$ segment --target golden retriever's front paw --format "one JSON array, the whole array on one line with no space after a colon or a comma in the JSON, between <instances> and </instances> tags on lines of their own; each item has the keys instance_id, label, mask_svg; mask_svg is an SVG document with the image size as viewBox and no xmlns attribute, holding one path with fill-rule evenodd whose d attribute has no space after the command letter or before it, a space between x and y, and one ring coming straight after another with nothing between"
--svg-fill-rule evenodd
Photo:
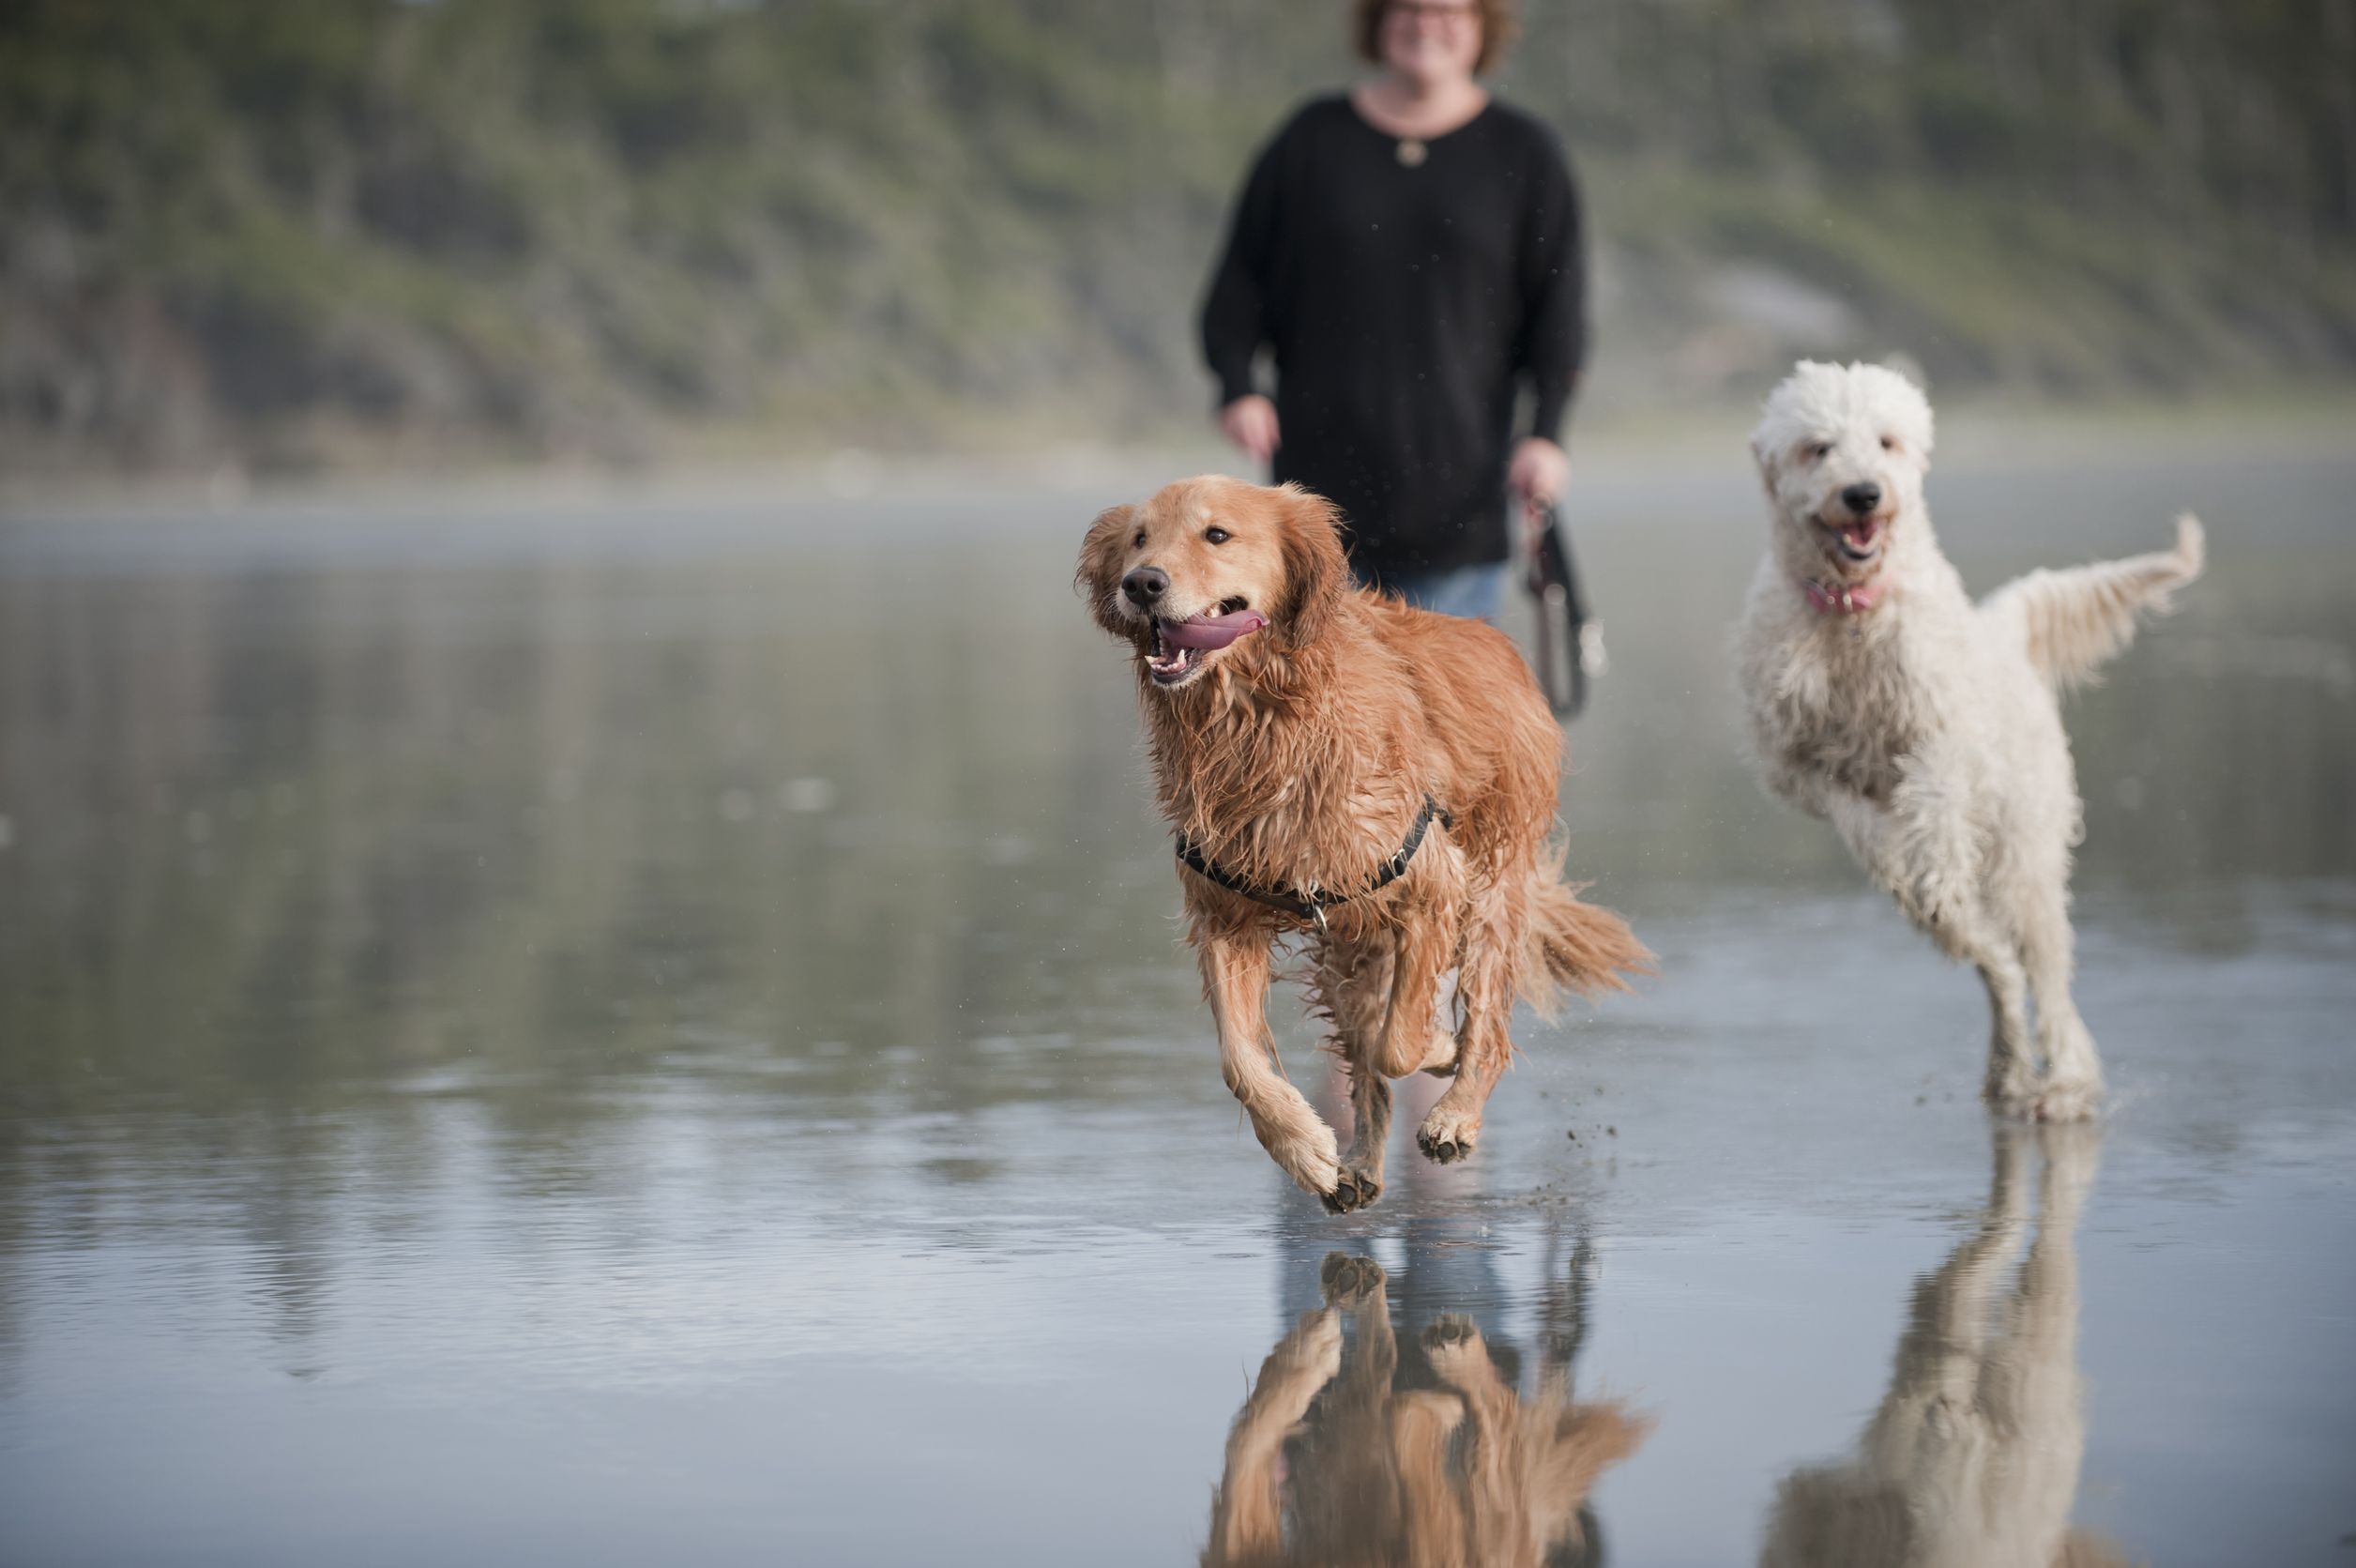
<instances>
[{"instance_id":1,"label":"golden retriever's front paw","mask_svg":"<svg viewBox=\"0 0 2356 1568\"><path fill-rule=\"evenodd\" d=\"M1383 1189L1381 1181L1366 1171L1345 1167L1339 1172L1333 1191L1319 1195L1329 1212L1343 1214L1372 1206L1379 1197Z\"/></svg>"},{"instance_id":2,"label":"golden retriever's front paw","mask_svg":"<svg viewBox=\"0 0 2356 1568\"><path fill-rule=\"evenodd\" d=\"M1300 1188L1324 1201L1336 1190L1342 1169L1338 1149L1330 1130L1320 1127L1313 1134L1296 1138L1272 1140L1266 1144L1271 1156Z\"/></svg>"},{"instance_id":3,"label":"golden retriever's front paw","mask_svg":"<svg viewBox=\"0 0 2356 1568\"><path fill-rule=\"evenodd\" d=\"M1451 1107L1444 1099L1427 1117L1416 1134L1418 1145L1423 1154L1436 1163L1447 1164L1470 1156L1477 1145L1481 1129L1480 1118Z\"/></svg>"}]
</instances>

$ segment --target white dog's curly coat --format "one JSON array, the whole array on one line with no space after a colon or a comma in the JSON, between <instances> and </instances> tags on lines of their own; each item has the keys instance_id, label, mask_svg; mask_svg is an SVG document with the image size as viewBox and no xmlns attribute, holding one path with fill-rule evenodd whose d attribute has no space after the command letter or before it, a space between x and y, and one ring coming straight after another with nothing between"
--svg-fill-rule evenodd
<instances>
[{"instance_id":1,"label":"white dog's curly coat","mask_svg":"<svg viewBox=\"0 0 2356 1568\"><path fill-rule=\"evenodd\" d=\"M1760 772L1771 789L1832 824L1864 869L1944 951L1979 967L1995 1011L1985 1093L1999 1107L2050 1120L2089 1116L2104 1088L2099 1056L2069 994L2074 953L2067 883L2082 814L2056 693L2084 679L2132 638L2138 611L2164 607L2169 592L2199 574L2204 542L2196 521L2180 518L2175 551L2021 577L1975 605L1938 545L1922 495L1932 441L1932 411L1916 387L1882 366L1802 363L1771 396L1752 442L1773 513L1769 549L1753 581L1738 639L1739 671Z\"/></svg>"}]
</instances>

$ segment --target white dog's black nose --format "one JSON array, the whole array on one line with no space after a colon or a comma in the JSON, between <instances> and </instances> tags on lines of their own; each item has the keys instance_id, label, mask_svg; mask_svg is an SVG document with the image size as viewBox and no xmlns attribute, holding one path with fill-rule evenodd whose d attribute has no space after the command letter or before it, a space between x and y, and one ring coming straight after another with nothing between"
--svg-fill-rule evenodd
<instances>
[{"instance_id":1,"label":"white dog's black nose","mask_svg":"<svg viewBox=\"0 0 2356 1568\"><path fill-rule=\"evenodd\" d=\"M1123 593L1141 607L1151 605L1168 590L1169 581L1166 572L1157 568L1140 567L1124 575L1121 585Z\"/></svg>"},{"instance_id":2,"label":"white dog's black nose","mask_svg":"<svg viewBox=\"0 0 2356 1568\"><path fill-rule=\"evenodd\" d=\"M1881 487L1876 482L1864 481L1848 485L1842 490L1841 498L1851 511L1861 515L1867 513L1879 502L1882 495Z\"/></svg>"}]
</instances>

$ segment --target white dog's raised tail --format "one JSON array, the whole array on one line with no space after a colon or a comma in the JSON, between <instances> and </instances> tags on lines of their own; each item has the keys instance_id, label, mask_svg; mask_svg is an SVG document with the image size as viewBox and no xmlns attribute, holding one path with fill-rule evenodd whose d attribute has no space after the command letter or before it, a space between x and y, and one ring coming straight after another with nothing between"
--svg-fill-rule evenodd
<instances>
[{"instance_id":1,"label":"white dog's raised tail","mask_svg":"<svg viewBox=\"0 0 2356 1568\"><path fill-rule=\"evenodd\" d=\"M2091 682L2101 665L2131 643L2142 613L2165 613L2173 591L2198 577L2205 562L2205 534L2197 519L2188 513L2178 517L2176 549L2066 569L2034 571L1993 592L1982 604L1983 613L1992 618L2015 620L2032 665L2057 691Z\"/></svg>"}]
</instances>

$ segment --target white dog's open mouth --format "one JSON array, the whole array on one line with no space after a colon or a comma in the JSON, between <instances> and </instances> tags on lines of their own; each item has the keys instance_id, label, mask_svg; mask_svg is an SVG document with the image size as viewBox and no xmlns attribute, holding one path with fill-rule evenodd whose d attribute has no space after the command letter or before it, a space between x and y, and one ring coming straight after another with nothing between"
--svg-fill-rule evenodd
<instances>
[{"instance_id":1,"label":"white dog's open mouth","mask_svg":"<svg viewBox=\"0 0 2356 1568\"><path fill-rule=\"evenodd\" d=\"M1181 619L1153 617L1150 621L1150 642L1147 658L1148 674L1158 686L1179 686L1200 671L1211 653L1269 624L1266 617L1250 609L1245 599L1230 598L1212 610Z\"/></svg>"},{"instance_id":2,"label":"white dog's open mouth","mask_svg":"<svg viewBox=\"0 0 2356 1568\"><path fill-rule=\"evenodd\" d=\"M1860 564L1871 561L1878 552L1881 537L1886 527L1887 519L1877 515L1829 525L1835 536L1833 546L1838 555L1849 562Z\"/></svg>"}]
</instances>

